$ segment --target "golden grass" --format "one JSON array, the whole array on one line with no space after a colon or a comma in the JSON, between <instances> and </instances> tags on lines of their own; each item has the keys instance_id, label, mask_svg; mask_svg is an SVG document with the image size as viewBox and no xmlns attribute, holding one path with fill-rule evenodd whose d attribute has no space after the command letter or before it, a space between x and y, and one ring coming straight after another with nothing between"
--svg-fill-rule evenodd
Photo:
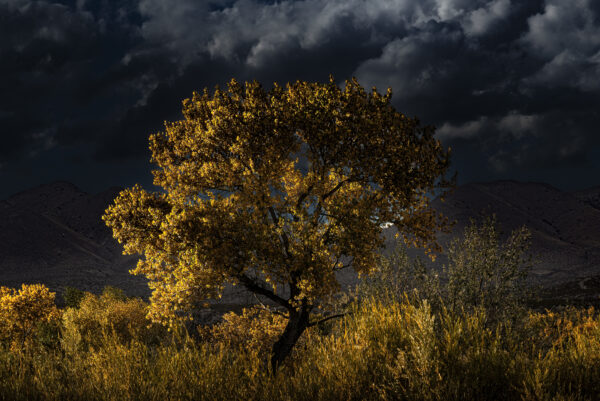
<instances>
[{"instance_id":1,"label":"golden grass","mask_svg":"<svg viewBox=\"0 0 600 401\"><path fill-rule=\"evenodd\" d=\"M385 302L372 298L354 306L351 314L342 320L330 323L329 329L308 331L294 354L276 375L269 372L264 350L240 339L240 331L235 331L236 341L198 341L181 332L165 334L160 342L149 341L142 336L123 337L122 332L104 330L88 347L73 348L63 341L54 346L40 345L17 350L6 347L0 352L0 400L11 400L325 400L598 400L600 393L600 318L594 310L567 309L561 312L530 313L521 321L503 321L490 328L482 309L467 313L433 312L427 302L405 300ZM217 333L228 340L223 328Z\"/></svg>"}]
</instances>

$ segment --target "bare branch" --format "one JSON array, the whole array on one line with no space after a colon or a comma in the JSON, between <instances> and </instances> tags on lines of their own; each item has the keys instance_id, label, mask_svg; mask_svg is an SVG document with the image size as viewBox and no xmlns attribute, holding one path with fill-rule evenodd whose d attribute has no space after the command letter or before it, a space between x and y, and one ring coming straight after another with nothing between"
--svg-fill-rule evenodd
<instances>
[{"instance_id":1,"label":"bare branch","mask_svg":"<svg viewBox=\"0 0 600 401\"><path fill-rule=\"evenodd\" d=\"M332 315L314 322L308 324L308 327L312 327L318 325L319 325L329 320L336 318L342 317L348 314L346 313L342 313L338 314Z\"/></svg>"},{"instance_id":2,"label":"bare branch","mask_svg":"<svg viewBox=\"0 0 600 401\"><path fill-rule=\"evenodd\" d=\"M281 241L282 241L284 246L284 250L288 259L290 258L289 251L289 240L284 231L280 237ZM277 228L278 226L278 219L275 211L273 207L269 205L269 212L273 221L273 223Z\"/></svg>"},{"instance_id":3,"label":"bare branch","mask_svg":"<svg viewBox=\"0 0 600 401\"><path fill-rule=\"evenodd\" d=\"M236 276L241 283L241 284L253 293L264 296L287 309L291 309L291 306L287 300L277 295L273 291L263 287L251 278L243 274Z\"/></svg>"},{"instance_id":4,"label":"bare branch","mask_svg":"<svg viewBox=\"0 0 600 401\"><path fill-rule=\"evenodd\" d=\"M300 196L297 202L297 207L300 207L305 198L309 195L314 187L314 184L311 184L307 190L307 191L300 195Z\"/></svg>"},{"instance_id":5,"label":"bare branch","mask_svg":"<svg viewBox=\"0 0 600 401\"><path fill-rule=\"evenodd\" d=\"M352 266L352 261L339 267L334 266L333 271L340 271L347 268Z\"/></svg>"},{"instance_id":6,"label":"bare branch","mask_svg":"<svg viewBox=\"0 0 600 401\"><path fill-rule=\"evenodd\" d=\"M260 309L267 311L276 315L283 316L281 317L289 318L289 316L275 309L270 308L262 303L262 301L258 298L256 294L252 294L254 295L254 297L259 304L260 305Z\"/></svg>"},{"instance_id":7,"label":"bare branch","mask_svg":"<svg viewBox=\"0 0 600 401\"><path fill-rule=\"evenodd\" d=\"M321 202L325 201L325 200L339 190L345 183L350 181L350 179L348 178L346 179L341 181L331 190L325 194L321 197Z\"/></svg>"}]
</instances>

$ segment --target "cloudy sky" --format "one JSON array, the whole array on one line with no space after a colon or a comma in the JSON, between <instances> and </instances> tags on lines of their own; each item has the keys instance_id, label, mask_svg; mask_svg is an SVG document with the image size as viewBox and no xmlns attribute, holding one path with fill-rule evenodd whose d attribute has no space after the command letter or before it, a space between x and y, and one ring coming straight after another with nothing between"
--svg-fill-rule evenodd
<instances>
[{"instance_id":1,"label":"cloudy sky","mask_svg":"<svg viewBox=\"0 0 600 401\"><path fill-rule=\"evenodd\" d=\"M600 0L307 0L303 1L215 0L82 0L46 1L0 0L0 198L29 187L54 180L67 180L92 193L113 185L150 184L147 144L148 134L161 130L163 121L179 119L181 102L194 91L224 83L233 77L242 80L256 79L266 84L299 80L326 81L331 73L340 83L355 75L364 87L393 88L396 109L437 127L437 136L454 151L453 163L461 183L505 179L547 182L566 191L600 185Z\"/></svg>"}]
</instances>

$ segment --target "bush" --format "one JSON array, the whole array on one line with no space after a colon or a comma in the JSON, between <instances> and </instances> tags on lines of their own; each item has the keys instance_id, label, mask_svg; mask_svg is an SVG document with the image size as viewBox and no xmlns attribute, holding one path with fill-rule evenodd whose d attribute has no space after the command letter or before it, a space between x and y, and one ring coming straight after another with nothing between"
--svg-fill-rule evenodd
<instances>
[{"instance_id":1,"label":"bush","mask_svg":"<svg viewBox=\"0 0 600 401\"><path fill-rule=\"evenodd\" d=\"M86 293L83 291L74 287L66 286L62 292L62 296L65 303L65 307L78 308L82 299L83 299Z\"/></svg>"},{"instance_id":2,"label":"bush","mask_svg":"<svg viewBox=\"0 0 600 401\"><path fill-rule=\"evenodd\" d=\"M500 241L496 220L494 216L485 218L479 225L473 219L461 238L456 238L450 244L447 251L448 265L443 267L441 274L427 268L421 259L411 260L404 249L399 245L389 257L382 257L382 261L377 272L359 285L358 297L374 297L396 301L401 300L406 293L415 301L427 299L436 312L447 307L451 312L472 311L479 308L485 310L485 315L489 322L493 323L505 317L523 314L525 302L532 292L527 282L527 276L531 266L531 258L527 256L530 240L530 232L524 227L513 231L505 241Z\"/></svg>"},{"instance_id":3,"label":"bush","mask_svg":"<svg viewBox=\"0 0 600 401\"><path fill-rule=\"evenodd\" d=\"M110 299L116 301L126 301L128 298L124 291L121 289L116 287L110 286L105 286L103 289L102 296L106 298L106 299Z\"/></svg>"},{"instance_id":4,"label":"bush","mask_svg":"<svg viewBox=\"0 0 600 401\"><path fill-rule=\"evenodd\" d=\"M531 313L526 322L529 346L533 355L538 355L531 370L527 371L523 381L525 400L565 399L580 400L596 400L600 392L600 317L594 309L577 309L573 307L567 307L564 311L558 312Z\"/></svg>"},{"instance_id":5,"label":"bush","mask_svg":"<svg viewBox=\"0 0 600 401\"><path fill-rule=\"evenodd\" d=\"M505 242L501 242L495 216L486 217L479 226L473 219L464 232L463 238L452 240L448 250L449 264L445 272L448 282L446 293L447 302L452 310L459 310L465 308L481 307L485 309L490 319L496 319L501 315L511 315L522 309L528 295L527 276L531 266L531 258L526 255L530 245L530 232L524 227L514 230Z\"/></svg>"},{"instance_id":6,"label":"bush","mask_svg":"<svg viewBox=\"0 0 600 401\"><path fill-rule=\"evenodd\" d=\"M257 307L244 308L240 314L233 312L226 313L223 317L222 321L209 327L200 326L198 329L202 340L209 343L224 345L231 348L240 349L244 348L249 349L256 350L259 354L264 355L270 351L273 345L284 330L287 322L287 318L264 309Z\"/></svg>"},{"instance_id":7,"label":"bush","mask_svg":"<svg viewBox=\"0 0 600 401\"><path fill-rule=\"evenodd\" d=\"M64 348L71 351L84 350L90 347L99 347L106 335L113 332L123 344L135 339L147 344L153 344L158 343L167 330L161 326L151 323L146 317L148 305L140 299L127 299L121 290L108 288L99 296L87 292L81 300L78 308L67 308L63 314L63 327L62 339Z\"/></svg>"},{"instance_id":8,"label":"bush","mask_svg":"<svg viewBox=\"0 0 600 401\"><path fill-rule=\"evenodd\" d=\"M403 302L405 295L416 301L426 299L432 305L439 306L442 290L440 278L436 272L428 270L423 261L419 258L411 260L407 253L405 248L399 244L388 257L382 257L376 271L372 274L363 278L358 286L357 294L358 298L376 298L384 302Z\"/></svg>"},{"instance_id":9,"label":"bush","mask_svg":"<svg viewBox=\"0 0 600 401\"><path fill-rule=\"evenodd\" d=\"M25 348L35 344L41 339L51 341L49 334L56 331L60 318L60 314L54 302L55 298L55 293L49 291L47 287L41 284L23 284L19 290L0 286L0 340L12 348Z\"/></svg>"},{"instance_id":10,"label":"bush","mask_svg":"<svg viewBox=\"0 0 600 401\"><path fill-rule=\"evenodd\" d=\"M370 298L352 306L352 313L339 321L334 321L331 332L325 335L315 330L306 333L304 349L273 375L265 370L264 359L245 339L243 329L226 338L241 338L240 347L226 347L194 342L188 337L180 341L165 341L154 347L135 340L124 343L114 332L107 334L97 347L73 354L39 347L28 353L0 350L0 400L270 400L394 400L423 401L579 400L596 401L600 392L600 318L595 311L570 309L559 312L530 313L520 322L502 321L492 327L482 309L455 313L445 310L435 314L425 300L416 302L407 298L394 302ZM223 322L223 327L229 324L253 313L248 312ZM248 330L253 330L255 319L239 323Z\"/></svg>"}]
</instances>

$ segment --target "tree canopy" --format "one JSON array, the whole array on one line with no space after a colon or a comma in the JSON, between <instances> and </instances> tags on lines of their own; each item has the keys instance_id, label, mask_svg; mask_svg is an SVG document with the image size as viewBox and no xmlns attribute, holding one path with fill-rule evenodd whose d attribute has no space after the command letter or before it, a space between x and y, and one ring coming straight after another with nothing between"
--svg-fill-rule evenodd
<instances>
[{"instance_id":1,"label":"tree canopy","mask_svg":"<svg viewBox=\"0 0 600 401\"><path fill-rule=\"evenodd\" d=\"M449 153L434 136L434 129L396 111L391 104L392 93L366 92L354 78L341 88L331 79L326 83L296 82L266 90L257 82L239 83L232 79L226 89L204 90L183 101L183 120L165 123L165 131L150 136L154 182L162 191L149 192L138 186L122 191L103 217L127 253L143 255L133 273L146 275L152 290L150 316L155 321L172 322L184 311L196 307L199 301L220 297L227 283L240 285L286 310L288 323L274 349L272 362L275 367L285 358L302 332L311 324L312 315L340 288L335 272L350 267L360 273L369 273L377 264L379 250L383 245L382 231L385 223L394 223L407 243L436 251L435 233L447 222L428 206L432 195L444 192L452 183L444 177L449 165Z\"/></svg>"}]
</instances>

